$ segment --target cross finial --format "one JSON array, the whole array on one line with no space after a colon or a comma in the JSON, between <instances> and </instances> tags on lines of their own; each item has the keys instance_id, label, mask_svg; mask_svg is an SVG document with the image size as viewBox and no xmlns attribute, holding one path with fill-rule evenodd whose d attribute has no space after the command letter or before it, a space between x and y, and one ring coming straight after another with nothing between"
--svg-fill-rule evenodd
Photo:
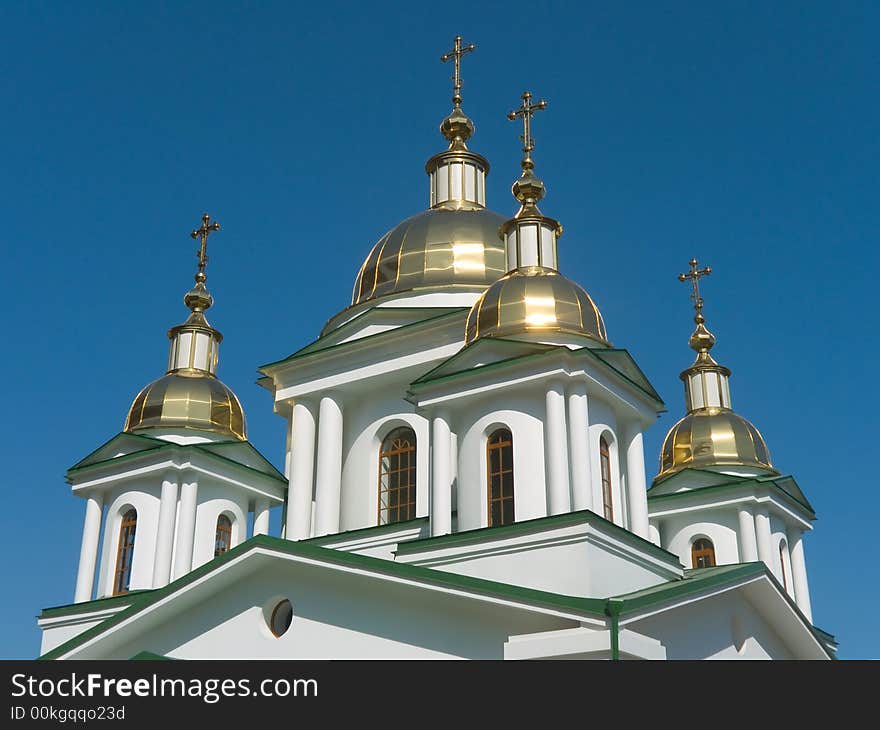
<instances>
[{"instance_id":1,"label":"cross finial","mask_svg":"<svg viewBox=\"0 0 880 730\"><path fill-rule=\"evenodd\" d=\"M543 99L534 104L531 103L532 95L529 91L524 91L521 97L521 107L508 113L508 119L512 121L520 117L522 118L524 131L520 138L523 143L523 157L522 166L524 170L533 168L534 166L530 153L534 148L534 139L531 134L531 117L538 111L546 109L548 103Z\"/></svg>"},{"instance_id":2,"label":"cross finial","mask_svg":"<svg viewBox=\"0 0 880 730\"><path fill-rule=\"evenodd\" d=\"M702 315L703 301L699 289L699 279L712 273L711 267L707 266L702 269L698 269L698 262L696 258L692 258L689 263L691 269L687 272L678 274L679 281L683 282L691 280L693 288L691 298L694 302L694 306L696 313L695 320L700 325L704 320Z\"/></svg>"},{"instance_id":3,"label":"cross finial","mask_svg":"<svg viewBox=\"0 0 880 730\"><path fill-rule=\"evenodd\" d=\"M460 107L462 101L461 92L462 83L460 73L460 66L462 57L466 54L475 50L475 45L471 44L462 46L462 36L456 36L454 40L454 47L450 52L446 53L441 56L441 62L446 62L454 58L454 74L452 78L454 82L454 94L452 100L455 107Z\"/></svg>"},{"instance_id":4,"label":"cross finial","mask_svg":"<svg viewBox=\"0 0 880 730\"><path fill-rule=\"evenodd\" d=\"M197 255L199 262L198 271L195 277L196 283L202 283L206 280L205 269L208 259L206 251L208 238L211 232L219 230L221 225L217 222L210 222L210 218L209 214L205 213L202 218L202 225L197 229L190 232L193 239L201 238L201 243Z\"/></svg>"}]
</instances>

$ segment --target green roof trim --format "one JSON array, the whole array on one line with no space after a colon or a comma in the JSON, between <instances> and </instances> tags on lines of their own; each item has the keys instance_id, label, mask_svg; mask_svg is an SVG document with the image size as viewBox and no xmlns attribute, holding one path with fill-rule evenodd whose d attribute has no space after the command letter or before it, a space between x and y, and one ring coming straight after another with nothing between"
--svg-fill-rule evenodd
<instances>
[{"instance_id":1,"label":"green roof trim","mask_svg":"<svg viewBox=\"0 0 880 730\"><path fill-rule=\"evenodd\" d=\"M399 543L396 555L408 555L429 550L440 549L508 538L538 532L549 528L562 527L595 521L614 532L616 536L643 550L667 561L671 559L680 567L678 556L670 552L589 510L578 511L517 522L507 525L480 528L439 536L425 538Z\"/></svg>"},{"instance_id":2,"label":"green roof trim","mask_svg":"<svg viewBox=\"0 0 880 730\"><path fill-rule=\"evenodd\" d=\"M321 546L335 542L342 542L351 539L356 539L363 536L376 536L426 525L430 522L428 517L422 517L411 520L388 524L355 529L307 539L300 542Z\"/></svg>"},{"instance_id":3,"label":"green roof trim","mask_svg":"<svg viewBox=\"0 0 880 730\"><path fill-rule=\"evenodd\" d=\"M558 346L514 340L503 338L480 338L463 348L455 354L415 380L411 385L414 385L465 372L489 365L514 360L527 355L540 354L553 351L558 351ZM475 366L472 359L484 351L492 352L494 349L505 353L497 352L498 359ZM516 351L514 355L506 355L511 351ZM461 360L465 362L460 365Z\"/></svg>"},{"instance_id":4,"label":"green roof trim","mask_svg":"<svg viewBox=\"0 0 880 730\"><path fill-rule=\"evenodd\" d=\"M440 383L444 383L459 378L482 373L515 363L522 363L534 361L556 355L575 358L591 358L605 368L610 370L619 377L636 388L661 407L665 405L660 397L647 380L642 383L638 382L607 359L599 356L598 352L609 353L624 353L637 369L627 350L607 350L596 348L583 347L573 351L563 346L550 346L547 351L515 356L498 361L452 373L429 378L430 373L412 382L409 389L411 394L426 387ZM435 371L439 370L446 363L442 363ZM462 353L457 353L452 359Z\"/></svg>"},{"instance_id":5,"label":"green roof trim","mask_svg":"<svg viewBox=\"0 0 880 730\"><path fill-rule=\"evenodd\" d=\"M169 450L196 451L232 464L252 472L269 478L287 485L287 479L249 442L234 442L239 445L251 449L272 471L259 469L215 452L209 447L226 445L232 442L220 442L216 443L208 442L201 444L184 444L149 438L158 444L151 448L136 451L107 459L86 464L82 461L67 470L66 477L69 483L73 475L82 473L91 469L131 460L137 457Z\"/></svg>"},{"instance_id":6,"label":"green roof trim","mask_svg":"<svg viewBox=\"0 0 880 730\"><path fill-rule=\"evenodd\" d=\"M312 355L324 354L331 351L376 340L377 338L386 337L393 333L397 333L443 319L461 315L468 308L461 308L431 317L378 333L321 348L314 348L321 338L295 352L283 359L259 366L257 370L260 374L268 375L264 370Z\"/></svg>"},{"instance_id":7,"label":"green roof trim","mask_svg":"<svg viewBox=\"0 0 880 730\"><path fill-rule=\"evenodd\" d=\"M668 582L630 593L616 596L609 600L614 602L620 615L636 612L647 607L696 594L711 588L738 583L745 579L761 575L766 572L764 563L735 564L701 569L686 569L684 579L678 581Z\"/></svg>"},{"instance_id":8,"label":"green roof trim","mask_svg":"<svg viewBox=\"0 0 880 730\"><path fill-rule=\"evenodd\" d=\"M161 588L139 594L130 606L100 623L54 648L39 658L43 660L54 659L70 651L188 585L258 547L262 547L288 555L303 557L338 566L364 569L379 575L413 580L428 585L467 592L488 597L517 601L533 607L574 612L585 616L604 617L605 600L599 599L574 597L467 576L433 570L353 553L349 553L265 535L257 535Z\"/></svg>"},{"instance_id":9,"label":"green roof trim","mask_svg":"<svg viewBox=\"0 0 880 730\"><path fill-rule=\"evenodd\" d=\"M709 486L692 488L673 493L652 495L648 493L649 504L654 505L672 501L676 501L690 497L701 497L707 494L718 492L730 491L752 485L763 486L780 491L805 509L814 520L816 516L812 507L806 499L801 499L779 485L780 477L773 478L746 478Z\"/></svg>"},{"instance_id":10,"label":"green roof trim","mask_svg":"<svg viewBox=\"0 0 880 730\"><path fill-rule=\"evenodd\" d=\"M110 609L130 604L140 594L152 592L153 588L143 590L131 591L123 594L71 604L44 608L37 618L53 618L68 615L74 615Z\"/></svg>"},{"instance_id":11,"label":"green roof trim","mask_svg":"<svg viewBox=\"0 0 880 730\"><path fill-rule=\"evenodd\" d=\"M176 661L175 659L159 654L147 651L142 651L129 658L132 660L157 660Z\"/></svg>"}]
</instances>

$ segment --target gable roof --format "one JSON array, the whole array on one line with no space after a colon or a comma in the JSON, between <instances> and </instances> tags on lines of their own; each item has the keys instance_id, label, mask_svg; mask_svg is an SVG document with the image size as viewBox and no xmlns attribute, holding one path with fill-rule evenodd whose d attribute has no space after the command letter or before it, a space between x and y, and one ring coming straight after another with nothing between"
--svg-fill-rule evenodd
<instances>
[{"instance_id":1,"label":"gable roof","mask_svg":"<svg viewBox=\"0 0 880 730\"><path fill-rule=\"evenodd\" d=\"M641 391L662 408L665 403L632 358L628 351L620 349L581 347L573 350L563 345L552 345L497 338L482 338L469 345L412 383L409 389L413 392L433 384L487 371L498 367L560 355L575 359L591 359L603 368L612 372Z\"/></svg>"},{"instance_id":2,"label":"gable roof","mask_svg":"<svg viewBox=\"0 0 880 730\"><path fill-rule=\"evenodd\" d=\"M768 477L751 477L723 474L713 471L697 469L686 469L648 489L648 499L650 505L692 497L700 497L716 493L721 493L748 486L763 487L772 491L777 490L791 499L807 511L811 518L815 519L815 511L795 480L792 476ZM668 491L668 487L675 485L670 481L676 476L690 472L687 476L691 476L695 472L706 473L708 481L715 482L707 485L681 489L677 491ZM654 491L659 484L665 489Z\"/></svg>"},{"instance_id":3,"label":"gable roof","mask_svg":"<svg viewBox=\"0 0 880 730\"><path fill-rule=\"evenodd\" d=\"M182 452L192 451L206 454L235 464L241 467L286 484L288 479L277 469L248 441L233 440L192 444L180 444L145 435L123 432L113 437L67 470L66 476L68 483L75 476L94 468L124 461L137 456L175 450Z\"/></svg>"}]
</instances>

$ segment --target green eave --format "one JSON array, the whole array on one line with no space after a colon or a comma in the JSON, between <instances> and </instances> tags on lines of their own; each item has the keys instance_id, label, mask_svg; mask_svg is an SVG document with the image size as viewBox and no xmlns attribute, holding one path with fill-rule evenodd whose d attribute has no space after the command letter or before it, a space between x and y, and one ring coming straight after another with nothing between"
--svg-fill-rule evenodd
<instances>
[{"instance_id":1,"label":"green eave","mask_svg":"<svg viewBox=\"0 0 880 730\"><path fill-rule=\"evenodd\" d=\"M283 359L259 366L257 370L260 374L268 376L267 370L309 356L328 353L357 345L361 345L374 342L381 338L394 334L404 333L411 328L416 328L429 323L434 323L445 318L460 317L465 308L460 308L421 320L363 337L323 347L318 346L321 342L320 338Z\"/></svg>"},{"instance_id":2,"label":"green eave","mask_svg":"<svg viewBox=\"0 0 880 730\"><path fill-rule=\"evenodd\" d=\"M812 507L805 497L801 499L796 495L787 490L778 483L788 477L774 478L739 478L735 481L727 482L722 484L692 488L668 494L653 495L648 490L648 500L650 505L657 505L684 500L690 497L702 498L706 496L752 486L766 487L771 490L775 489L782 493L802 507L807 512L811 519L817 519Z\"/></svg>"},{"instance_id":3,"label":"green eave","mask_svg":"<svg viewBox=\"0 0 880 730\"><path fill-rule=\"evenodd\" d=\"M180 444L154 439L149 440L157 444L150 448L140 450L103 460L84 464L85 459L67 470L66 475L67 482L71 482L74 475L80 475L90 470L110 465L115 465L149 455L154 455L160 452L177 451L182 452L195 451L234 465L251 472L287 485L287 479L248 442L208 442L201 444ZM245 445L254 451L264 462L267 468L266 470L256 468L243 463L235 459L217 453L216 448L231 445L240 446Z\"/></svg>"},{"instance_id":4,"label":"green eave","mask_svg":"<svg viewBox=\"0 0 880 730\"><path fill-rule=\"evenodd\" d=\"M162 588L138 594L132 605L41 656L40 659L54 659L72 650L114 626L128 619L164 598L247 553L260 547L289 555L307 558L330 565L363 569L375 574L412 580L420 583L494 598L511 600L534 607L565 611L598 618L604 616L605 600L574 597L477 578L392 562L388 560L334 550L314 545L259 534Z\"/></svg>"},{"instance_id":5,"label":"green eave","mask_svg":"<svg viewBox=\"0 0 880 730\"><path fill-rule=\"evenodd\" d=\"M575 358L591 358L643 393L661 409L665 404L646 378L642 384L638 382L599 354L605 352L624 353L637 368L626 350L604 350L585 347L575 350L570 350L562 346L552 346L545 351L510 357L475 367L471 367L457 372L432 376L430 372L410 384L409 392L413 395L429 387L467 377L475 376L507 366L532 362L545 358L559 356ZM433 371L441 371L444 362Z\"/></svg>"},{"instance_id":6,"label":"green eave","mask_svg":"<svg viewBox=\"0 0 880 730\"><path fill-rule=\"evenodd\" d=\"M139 595L152 592L153 588L148 590L133 591L123 594L94 600L52 607L44 608L37 618L53 618L68 615L75 615L101 611L132 603Z\"/></svg>"},{"instance_id":7,"label":"green eave","mask_svg":"<svg viewBox=\"0 0 880 730\"><path fill-rule=\"evenodd\" d=\"M649 553L666 561L673 560L675 565L680 565L678 557L643 538L589 510L582 510L553 516L536 518L507 525L481 528L434 537L412 540L398 544L396 555L407 555L432 550L476 544L536 533L550 529L595 521L635 548Z\"/></svg>"},{"instance_id":8,"label":"green eave","mask_svg":"<svg viewBox=\"0 0 880 730\"><path fill-rule=\"evenodd\" d=\"M384 525L367 527L306 539L301 542L319 546L323 546L329 543L344 542L348 540L364 537L380 536L384 534L391 534L413 528L425 526L430 522L428 516L406 521Z\"/></svg>"}]
</instances>

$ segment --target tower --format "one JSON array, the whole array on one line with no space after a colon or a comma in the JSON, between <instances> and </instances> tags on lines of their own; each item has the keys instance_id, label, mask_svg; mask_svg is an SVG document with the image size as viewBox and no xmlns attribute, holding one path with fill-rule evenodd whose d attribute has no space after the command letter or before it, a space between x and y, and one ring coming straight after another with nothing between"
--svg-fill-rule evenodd
<instances>
[{"instance_id":1,"label":"tower","mask_svg":"<svg viewBox=\"0 0 880 730\"><path fill-rule=\"evenodd\" d=\"M695 568L762 560L809 620L811 611L802 535L812 528L815 512L793 477L780 475L771 462L769 451L758 429L732 409L729 379L732 371L717 362L710 353L717 339L706 327L698 281L713 272L710 267L699 268L697 260L692 258L689 271L679 275L679 280L692 283L696 327L688 342L697 355L693 363L679 375L684 384L687 414L670 428L662 445L659 470L648 493L652 532L664 547L679 556L684 565Z\"/></svg>"},{"instance_id":2,"label":"tower","mask_svg":"<svg viewBox=\"0 0 880 730\"><path fill-rule=\"evenodd\" d=\"M247 440L244 413L236 395L216 377L221 334L208 323L205 313L214 302L205 285L208 236L220 227L205 213L201 226L190 234L200 241L195 285L183 297L190 314L184 323L169 329L170 349L166 373L139 391L129 410L123 431L69 469L66 475L74 493L87 501L75 595L76 602L116 595L134 591L161 587L247 539L250 534L268 533L270 507L282 504L285 479ZM100 561L96 592L93 576Z\"/></svg>"}]
</instances>

